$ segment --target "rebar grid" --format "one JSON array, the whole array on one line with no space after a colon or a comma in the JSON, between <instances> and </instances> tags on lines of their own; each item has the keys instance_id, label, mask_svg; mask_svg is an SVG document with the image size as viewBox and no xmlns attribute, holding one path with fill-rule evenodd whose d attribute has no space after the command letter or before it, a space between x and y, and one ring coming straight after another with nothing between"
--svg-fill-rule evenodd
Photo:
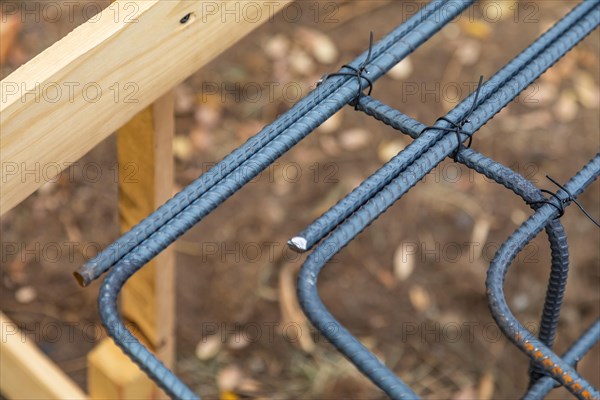
<instances>
[{"instance_id":1,"label":"rebar grid","mask_svg":"<svg viewBox=\"0 0 600 400\"><path fill-rule=\"evenodd\" d=\"M545 227L550 245L552 262L549 282L543 309L539 338L547 347L552 347L556 334L563 297L566 286L569 267L569 255L566 234L562 225L559 220L553 220ZM547 200L541 191L521 175L502 165L471 149L463 149L458 155L456 161L501 184L519 196L531 207L535 210ZM396 110L368 96L363 96L358 104L359 110L413 138L418 137L427 127L423 124ZM532 362L531 378L533 383L542 376L541 368Z\"/></svg>"},{"instance_id":2,"label":"rebar grid","mask_svg":"<svg viewBox=\"0 0 600 400\"><path fill-rule=\"evenodd\" d=\"M552 352L569 266L568 245L563 227L555 216L600 174L600 155L596 155L560 192L549 198L522 176L462 144L527 87L600 24L600 0L583 1L569 13L432 127L428 127L361 92L428 39L473 2L469 0L439 1L435 0L338 73L329 75L316 90L194 182L80 269L75 275L83 286L109 271L99 293L100 314L107 331L126 354L144 370L166 393L175 398L197 398L196 394L185 385L127 330L118 312L117 301L119 293L126 281L150 260L346 104L375 118L412 137L412 143L301 233L290 240L290 246L299 251L309 250L318 243L302 267L298 279L298 295L301 306L314 326L367 377L393 399L418 398L413 391L335 320L320 300L317 289L318 275L328 261L448 156L510 189L536 211L508 240L498 251L490 268L486 284L490 309L501 330L514 344L531 358L531 384L525 398L541 398L558 383L581 399L600 398L598 391L576 372L573 366L600 338L600 319L585 333L562 358ZM542 229L546 230L550 242L552 259L549 282L543 309L539 338L535 338L513 316L507 306L502 287L508 267L518 252Z\"/></svg>"},{"instance_id":3,"label":"rebar grid","mask_svg":"<svg viewBox=\"0 0 600 400\"><path fill-rule=\"evenodd\" d=\"M303 99L287 112L247 141L174 197L87 263L75 273L78 279L84 286L96 279L146 240L162 229L168 231L172 225L177 229L176 220L182 226L180 235L215 208L330 117L355 98L357 92L365 87L365 82L345 76L333 76ZM475 0L434 0L374 46L371 53L371 60L367 60L368 50L348 65L356 69L366 62L370 81L374 82L417 48L470 5ZM197 201L204 196L210 197L209 201L201 202ZM219 183L218 190L211 190ZM191 221L190 225L179 221Z\"/></svg>"}]
</instances>

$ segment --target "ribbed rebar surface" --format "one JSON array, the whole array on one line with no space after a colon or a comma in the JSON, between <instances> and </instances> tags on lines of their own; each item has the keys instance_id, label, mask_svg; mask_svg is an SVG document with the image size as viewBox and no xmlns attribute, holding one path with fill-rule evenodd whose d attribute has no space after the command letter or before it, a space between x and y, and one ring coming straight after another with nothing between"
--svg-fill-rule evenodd
<instances>
[{"instance_id":1,"label":"ribbed rebar surface","mask_svg":"<svg viewBox=\"0 0 600 400\"><path fill-rule=\"evenodd\" d=\"M596 156L553 197L548 198L532 183L516 172L462 144L473 135L520 93L600 24L600 0L583 1L433 126L429 127L361 92L431 37L473 2L473 0L434 0L338 73L330 75L310 94L166 203L76 272L79 282L85 286L108 271L99 293L99 307L102 320L109 334L127 355L136 363L171 397L179 399L194 399L199 397L152 354L126 327L118 311L117 300L123 286L139 269L336 112L348 104L414 139L411 144L290 241L290 246L299 251L314 249L302 267L298 279L298 296L301 306L314 326L367 377L393 399L417 398L417 394L338 322L322 303L317 288L319 274L327 262L442 161L450 157L512 191L534 210L534 214L501 246L491 264L486 282L490 311L504 334L531 359L531 383L525 399L539 399L549 392L557 382L581 399L600 398L599 392L575 371L574 365L600 338L600 319L560 358L552 351L569 271L569 253L565 231L556 216L600 174L600 154ZM503 291L505 276L516 254L543 229L547 231L552 260L538 339L526 330L509 311Z\"/></svg>"},{"instance_id":2,"label":"ribbed rebar surface","mask_svg":"<svg viewBox=\"0 0 600 400\"><path fill-rule=\"evenodd\" d=\"M137 246L181 213L186 214L179 219L194 224L206 214L255 176L355 97L359 86L358 80L345 76L333 76L271 124L266 127L183 190L86 264L78 272L80 280L85 286L98 277ZM355 68L368 61L369 80L374 81L411 53L473 2L475 0L454 0L448 1L434 0L374 46L372 50L371 59L367 60L368 50L349 65ZM206 193L219 182L221 188L224 178L229 178L230 190L220 189L214 193ZM210 195L210 200L196 201L204 194ZM180 224L175 230L188 230L187 224ZM237 169L242 172L236 174L231 174Z\"/></svg>"}]
</instances>

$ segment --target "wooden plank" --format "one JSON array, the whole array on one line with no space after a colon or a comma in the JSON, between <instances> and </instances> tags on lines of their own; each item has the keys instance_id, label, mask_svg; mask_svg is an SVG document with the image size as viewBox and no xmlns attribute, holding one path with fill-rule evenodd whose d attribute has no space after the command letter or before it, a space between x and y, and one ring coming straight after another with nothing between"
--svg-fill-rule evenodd
<instances>
[{"instance_id":1,"label":"wooden plank","mask_svg":"<svg viewBox=\"0 0 600 400\"><path fill-rule=\"evenodd\" d=\"M0 159L2 182L0 186L0 215L11 209L61 170L75 162L105 138L162 95L268 19L291 0L253 1L250 8L247 2L232 0L217 1L208 0L118 0L102 12L1 81L0 118Z\"/></svg>"},{"instance_id":2,"label":"wooden plank","mask_svg":"<svg viewBox=\"0 0 600 400\"><path fill-rule=\"evenodd\" d=\"M5 397L12 399L84 399L88 397L56 364L40 351L36 345L27 339L27 335L23 334L13 322L0 312L0 325L1 329L0 348L0 390Z\"/></svg>"},{"instance_id":3,"label":"wooden plank","mask_svg":"<svg viewBox=\"0 0 600 400\"><path fill-rule=\"evenodd\" d=\"M117 138L119 174L119 211L121 232L126 232L172 196L174 177L174 162L172 148L175 124L174 115L174 95L170 92L135 117L118 131ZM121 298L121 306L124 317L135 324L138 329L137 333L168 367L173 365L175 344L174 340L175 312L174 279L174 253L169 247L137 273L124 287ZM161 392L110 340L100 344L88 357L88 387L91 399L111 398L128 399L154 398L161 397ZM127 374L114 373L123 369Z\"/></svg>"}]
</instances>

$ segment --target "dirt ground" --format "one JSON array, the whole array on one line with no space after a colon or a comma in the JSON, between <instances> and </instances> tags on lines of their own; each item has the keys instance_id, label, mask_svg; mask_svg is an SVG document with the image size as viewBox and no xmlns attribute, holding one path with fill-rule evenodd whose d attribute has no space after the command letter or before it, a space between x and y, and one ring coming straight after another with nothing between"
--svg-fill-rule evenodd
<instances>
[{"instance_id":1,"label":"dirt ground","mask_svg":"<svg viewBox=\"0 0 600 400\"><path fill-rule=\"evenodd\" d=\"M411 140L348 106L177 241L177 374L204 398L235 397L294 399L358 398L377 399L385 397L307 324L294 302L295 276L305 257L293 254L284 243L408 144ZM485 273L496 249L532 212L510 192L449 160L443 163L343 250L320 276L320 295L333 314L416 392L429 399L518 398L527 387L528 359L502 336L489 314L485 293ZM174 142L177 190L183 188L306 94L321 77L355 58L367 47L370 30L378 40L414 12L415 1L301 2L262 26L176 88L177 136ZM53 183L49 183L2 217L1 309L82 387L86 384L86 354L103 336L96 304L99 283L80 289L70 273L118 237L115 139L111 136ZM475 135L473 148L523 174L541 188L556 190L545 175L564 183L600 149L599 34L597 30ZM572 1L479 2L374 85L373 96L430 125L469 94L481 74L488 78L577 3ZM571 271L555 349L561 354L600 314L600 231L573 206L562 219L570 242ZM546 238L541 234L522 252L508 274L505 287L511 308L525 325L536 333L548 278L550 254ZM3 20L2 46L9 47L1 68L3 78L84 21L84 16L76 12L74 18ZM600 384L600 352L597 345L578 365L578 370L598 388ZM600 191L597 181L579 200L597 220L600 216ZM566 391L555 390L549 398L567 398Z\"/></svg>"}]
</instances>

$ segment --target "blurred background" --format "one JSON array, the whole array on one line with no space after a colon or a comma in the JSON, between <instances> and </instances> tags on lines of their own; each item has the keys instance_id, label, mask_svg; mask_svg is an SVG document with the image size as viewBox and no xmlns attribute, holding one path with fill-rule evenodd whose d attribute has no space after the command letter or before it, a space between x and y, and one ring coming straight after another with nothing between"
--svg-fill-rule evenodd
<instances>
[{"instance_id":1,"label":"blurred background","mask_svg":"<svg viewBox=\"0 0 600 400\"><path fill-rule=\"evenodd\" d=\"M177 266L177 374L203 397L214 398L225 392L241 397L326 399L331 398L379 399L385 397L312 329L295 302L295 276L305 258L287 249L286 242L408 144L410 139L347 106L175 243ZM321 275L320 294L334 315L419 394L428 398L465 399L518 398L527 386L528 359L504 339L489 314L485 293L485 273L498 246L532 213L524 203L504 188L449 160L441 165L333 259ZM176 88L175 192L187 185L314 88L317 81L367 50L370 30L377 41L427 2L377 1L299 1L285 16L277 15ZM86 354L102 336L96 302L99 282L82 290L70 274L118 236L116 162L116 140L111 136L56 182L48 183L2 218L1 310L33 336L43 350L83 387L86 379ZM473 91L481 74L488 78L578 3L574 1L510 1L479 1L374 85L373 96L430 126ZM593 157L600 147L599 34L597 30L475 135L473 148L521 173L540 187L555 191L545 174L563 183ZM600 314L600 231L573 206L562 219L570 242L571 269L556 347L561 354ZM86 20L85 12L59 18L27 18L3 16L0 27L2 79ZM523 323L536 334L549 273L550 250L542 234L521 253L506 279L508 303ZM600 351L595 347L577 369L596 386L600 385ZM71 339L49 340L37 327L52 323L88 331ZM600 215L599 187L597 181L579 200L597 220ZM90 1L91 7L105 8L109 1ZM549 398L564 398L567 392L556 390ZM90 164L104 172L99 176L88 168ZM26 1L32 8L45 2ZM53 2L67 10L66 1Z\"/></svg>"}]
</instances>

